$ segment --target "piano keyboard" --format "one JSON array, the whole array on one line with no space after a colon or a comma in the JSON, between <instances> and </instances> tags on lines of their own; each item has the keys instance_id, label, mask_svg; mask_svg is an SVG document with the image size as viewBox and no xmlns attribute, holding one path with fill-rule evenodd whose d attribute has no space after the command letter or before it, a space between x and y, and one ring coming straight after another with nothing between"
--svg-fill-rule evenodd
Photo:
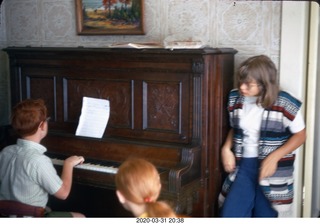
<instances>
[{"instance_id":1,"label":"piano keyboard","mask_svg":"<svg viewBox=\"0 0 320 224\"><path fill-rule=\"evenodd\" d=\"M74 168L89 170L94 171L106 173L116 174L118 170L118 168L110 166L104 166L96 164L87 163L83 163L83 164L76 165ZM51 160L55 166L56 165L63 166L64 162L64 160L59 159L55 158L51 158Z\"/></svg>"}]
</instances>

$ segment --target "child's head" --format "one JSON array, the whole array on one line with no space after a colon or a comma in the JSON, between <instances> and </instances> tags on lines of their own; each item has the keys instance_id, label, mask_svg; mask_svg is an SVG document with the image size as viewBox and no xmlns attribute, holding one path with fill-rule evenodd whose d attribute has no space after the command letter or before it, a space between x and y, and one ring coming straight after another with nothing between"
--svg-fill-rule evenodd
<instances>
[{"instance_id":1,"label":"child's head","mask_svg":"<svg viewBox=\"0 0 320 224\"><path fill-rule=\"evenodd\" d=\"M29 136L35 134L38 128L41 124L42 123L46 121L47 117L47 109L43 100L39 99L36 100L32 99L27 99L19 103L13 108L11 118L11 124L14 129L17 133L19 136L24 137Z\"/></svg>"},{"instance_id":2,"label":"child's head","mask_svg":"<svg viewBox=\"0 0 320 224\"><path fill-rule=\"evenodd\" d=\"M148 213L149 216L154 217L171 217L175 216L173 211L171 209L166 203L162 202L157 202L161 189L161 183L159 174L155 166L151 163L143 159L137 158L132 158L125 161L119 168L115 178L117 193L119 200L127 210L131 211L135 216L139 216L143 213Z\"/></svg>"},{"instance_id":3,"label":"child's head","mask_svg":"<svg viewBox=\"0 0 320 224\"><path fill-rule=\"evenodd\" d=\"M143 203L152 201L156 201L160 193L161 187L160 178L156 168L149 162L145 160L136 158L132 158L124 162L119 168L118 172L116 176L116 186L117 190L121 192L125 198L135 203Z\"/></svg>"},{"instance_id":4,"label":"child's head","mask_svg":"<svg viewBox=\"0 0 320 224\"><path fill-rule=\"evenodd\" d=\"M270 58L264 55L254 56L249 58L240 64L237 75L238 86L240 90L244 86L250 89L250 85L258 87L258 102L265 108L270 107L275 101L279 92L279 88L277 70L275 65Z\"/></svg>"}]
</instances>

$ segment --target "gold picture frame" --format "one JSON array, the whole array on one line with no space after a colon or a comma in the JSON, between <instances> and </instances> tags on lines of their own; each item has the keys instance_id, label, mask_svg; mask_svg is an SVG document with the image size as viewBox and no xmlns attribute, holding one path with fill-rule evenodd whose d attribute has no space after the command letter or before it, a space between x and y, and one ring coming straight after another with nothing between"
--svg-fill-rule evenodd
<instances>
[{"instance_id":1,"label":"gold picture frame","mask_svg":"<svg viewBox=\"0 0 320 224\"><path fill-rule=\"evenodd\" d=\"M76 8L76 15L77 31L78 35L144 35L143 16L143 0L75 0Z\"/></svg>"}]
</instances>

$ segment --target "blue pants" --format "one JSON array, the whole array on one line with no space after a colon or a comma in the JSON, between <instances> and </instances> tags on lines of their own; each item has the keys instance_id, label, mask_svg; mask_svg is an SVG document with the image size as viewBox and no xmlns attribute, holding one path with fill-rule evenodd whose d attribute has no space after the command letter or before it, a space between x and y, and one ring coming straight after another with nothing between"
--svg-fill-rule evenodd
<instances>
[{"instance_id":1,"label":"blue pants","mask_svg":"<svg viewBox=\"0 0 320 224\"><path fill-rule=\"evenodd\" d=\"M230 191L227 196L221 210L221 217L277 217L278 213L273 209L269 200L265 196L260 186L258 181L259 169L259 163L257 158L242 158L240 164L238 173L234 182L231 187Z\"/></svg>"}]
</instances>

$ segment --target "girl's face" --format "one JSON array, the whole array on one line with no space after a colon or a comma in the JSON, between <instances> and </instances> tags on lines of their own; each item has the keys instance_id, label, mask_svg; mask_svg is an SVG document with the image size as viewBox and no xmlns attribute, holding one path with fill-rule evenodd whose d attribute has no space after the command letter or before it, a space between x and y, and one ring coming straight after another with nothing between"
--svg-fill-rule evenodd
<instances>
[{"instance_id":1,"label":"girl's face","mask_svg":"<svg viewBox=\"0 0 320 224\"><path fill-rule=\"evenodd\" d=\"M259 96L260 94L260 84L259 84L254 80L253 80L249 82L244 82L239 85L239 87L240 91L243 96Z\"/></svg>"}]
</instances>

